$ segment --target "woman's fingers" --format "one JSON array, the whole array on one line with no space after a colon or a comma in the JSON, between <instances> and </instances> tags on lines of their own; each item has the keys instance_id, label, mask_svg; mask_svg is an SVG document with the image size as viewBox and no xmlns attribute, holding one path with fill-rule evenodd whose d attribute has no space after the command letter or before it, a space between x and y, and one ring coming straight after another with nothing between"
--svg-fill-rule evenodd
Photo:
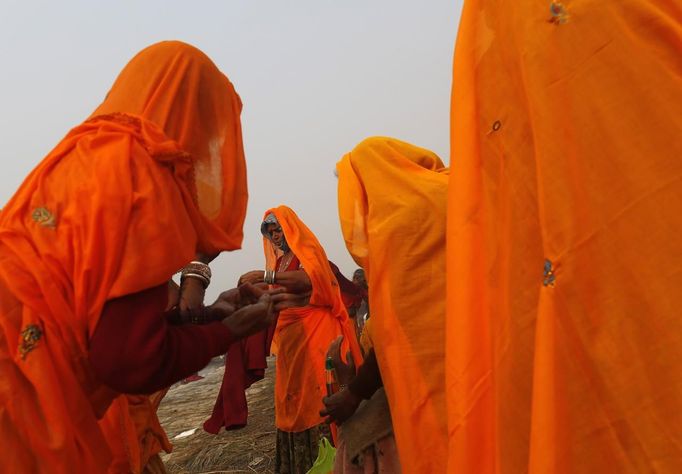
<instances>
[{"instance_id":1,"label":"woman's fingers","mask_svg":"<svg viewBox=\"0 0 682 474\"><path fill-rule=\"evenodd\" d=\"M268 327L274 319L274 312L272 306L271 298L269 294L265 294L260 297L257 303L245 306L235 312L229 317L223 320L223 324L225 324L236 337L242 338L260 331Z\"/></svg>"},{"instance_id":2,"label":"woman's fingers","mask_svg":"<svg viewBox=\"0 0 682 474\"><path fill-rule=\"evenodd\" d=\"M249 283L253 284L263 282L264 271L260 270L254 270L244 274L239 278L238 285L240 286L244 283Z\"/></svg>"},{"instance_id":3,"label":"woman's fingers","mask_svg":"<svg viewBox=\"0 0 682 474\"><path fill-rule=\"evenodd\" d=\"M244 301L253 302L257 300L263 295L265 291L259 286L247 282L242 284L238 288L239 292Z\"/></svg>"},{"instance_id":4,"label":"woman's fingers","mask_svg":"<svg viewBox=\"0 0 682 474\"><path fill-rule=\"evenodd\" d=\"M280 311L284 309L296 307L302 307L307 305L309 301L308 295L304 295L292 293L279 292L279 293L272 293L272 299L274 306L275 311Z\"/></svg>"}]
</instances>

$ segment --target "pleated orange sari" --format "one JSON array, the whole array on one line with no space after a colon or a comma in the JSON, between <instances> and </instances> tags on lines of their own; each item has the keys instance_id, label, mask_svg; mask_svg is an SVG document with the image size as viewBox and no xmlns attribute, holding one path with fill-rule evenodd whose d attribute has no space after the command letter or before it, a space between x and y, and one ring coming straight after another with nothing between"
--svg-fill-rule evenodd
<instances>
[{"instance_id":1,"label":"pleated orange sari","mask_svg":"<svg viewBox=\"0 0 682 474\"><path fill-rule=\"evenodd\" d=\"M0 433L3 444L0 472L106 473L112 458L108 444L117 445L125 440L107 439L98 423L117 394L96 380L88 361L88 341L106 301L162 284L199 252L209 254L240 247L247 194L239 118L241 103L230 82L201 51L180 42L164 42L145 49L128 64L101 105L89 120L72 130L30 174L0 214Z\"/></svg>"},{"instance_id":2,"label":"pleated orange sari","mask_svg":"<svg viewBox=\"0 0 682 474\"><path fill-rule=\"evenodd\" d=\"M449 472L460 474L682 472L682 273L680 266L682 251L682 115L682 11L678 2L637 0L570 0L562 2L466 0L456 46L452 102L452 169L448 217L448 270L447 381L450 441Z\"/></svg>"},{"instance_id":3,"label":"pleated orange sari","mask_svg":"<svg viewBox=\"0 0 682 474\"><path fill-rule=\"evenodd\" d=\"M325 360L328 347L339 335L344 335L342 354L350 350L357 367L361 363L362 357L355 333L353 321L349 318L341 297L338 283L330 267L326 254L316 237L291 209L284 205L267 211L265 215L272 214L277 218L290 248L301 264L313 284L309 305L299 308L286 309L279 313L273 344L276 348L275 423L278 429L288 432L302 432L324 422L318 413L323 409L322 398L326 396L325 373ZM275 269L275 263L279 252L268 239L264 238L266 269Z\"/></svg>"}]
</instances>

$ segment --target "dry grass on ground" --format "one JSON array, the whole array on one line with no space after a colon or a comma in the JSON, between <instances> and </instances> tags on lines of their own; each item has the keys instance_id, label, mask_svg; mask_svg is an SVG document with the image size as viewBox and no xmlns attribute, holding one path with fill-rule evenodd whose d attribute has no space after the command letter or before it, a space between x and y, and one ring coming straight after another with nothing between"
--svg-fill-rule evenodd
<instances>
[{"instance_id":1,"label":"dry grass on ground","mask_svg":"<svg viewBox=\"0 0 682 474\"><path fill-rule=\"evenodd\" d=\"M242 429L228 432L223 430L217 435L212 435L203 431L202 424L211 414L223 377L223 360L215 359L201 373L206 379L184 385L178 384L172 387L162 402L158 412L159 418L174 447L172 453L163 455L162 458L169 473L215 474L220 473L260 473L273 472L275 451L274 405L273 399L274 383L274 373L273 360L269 360L270 369L266 371L266 378L252 386L247 392L249 411L248 426Z\"/></svg>"}]
</instances>

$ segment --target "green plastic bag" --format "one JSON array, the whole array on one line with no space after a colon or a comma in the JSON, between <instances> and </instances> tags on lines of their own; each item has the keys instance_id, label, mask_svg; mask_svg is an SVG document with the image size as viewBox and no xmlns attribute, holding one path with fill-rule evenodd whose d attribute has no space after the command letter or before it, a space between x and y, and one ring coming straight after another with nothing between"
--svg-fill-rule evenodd
<instances>
[{"instance_id":1,"label":"green plastic bag","mask_svg":"<svg viewBox=\"0 0 682 474\"><path fill-rule=\"evenodd\" d=\"M328 474L333 472L336 453L336 448L334 448L326 437L323 437L320 441L318 448L318 455L313 465L307 474Z\"/></svg>"}]
</instances>

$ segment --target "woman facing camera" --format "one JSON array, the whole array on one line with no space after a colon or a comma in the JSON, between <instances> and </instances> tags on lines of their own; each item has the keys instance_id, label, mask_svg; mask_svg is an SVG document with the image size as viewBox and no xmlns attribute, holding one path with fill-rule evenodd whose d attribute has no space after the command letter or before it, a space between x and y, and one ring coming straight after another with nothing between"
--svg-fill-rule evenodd
<instances>
[{"instance_id":1,"label":"woman facing camera","mask_svg":"<svg viewBox=\"0 0 682 474\"><path fill-rule=\"evenodd\" d=\"M307 472L317 457L319 440L324 436L329 436L329 430L319 412L322 407L322 397L326 394L325 373L326 352L331 342L341 335L345 336L344 355L349 349L358 366L362 358L355 335L353 322L348 315L342 300L338 282L322 247L315 236L290 208L281 206L266 212L261 226L266 260L266 269L253 271L242 276L241 281L256 284L266 283L284 289L285 293L278 295L275 309L279 311L273 342L273 351L276 355L275 411L277 434L275 471L282 474Z\"/></svg>"}]
</instances>

